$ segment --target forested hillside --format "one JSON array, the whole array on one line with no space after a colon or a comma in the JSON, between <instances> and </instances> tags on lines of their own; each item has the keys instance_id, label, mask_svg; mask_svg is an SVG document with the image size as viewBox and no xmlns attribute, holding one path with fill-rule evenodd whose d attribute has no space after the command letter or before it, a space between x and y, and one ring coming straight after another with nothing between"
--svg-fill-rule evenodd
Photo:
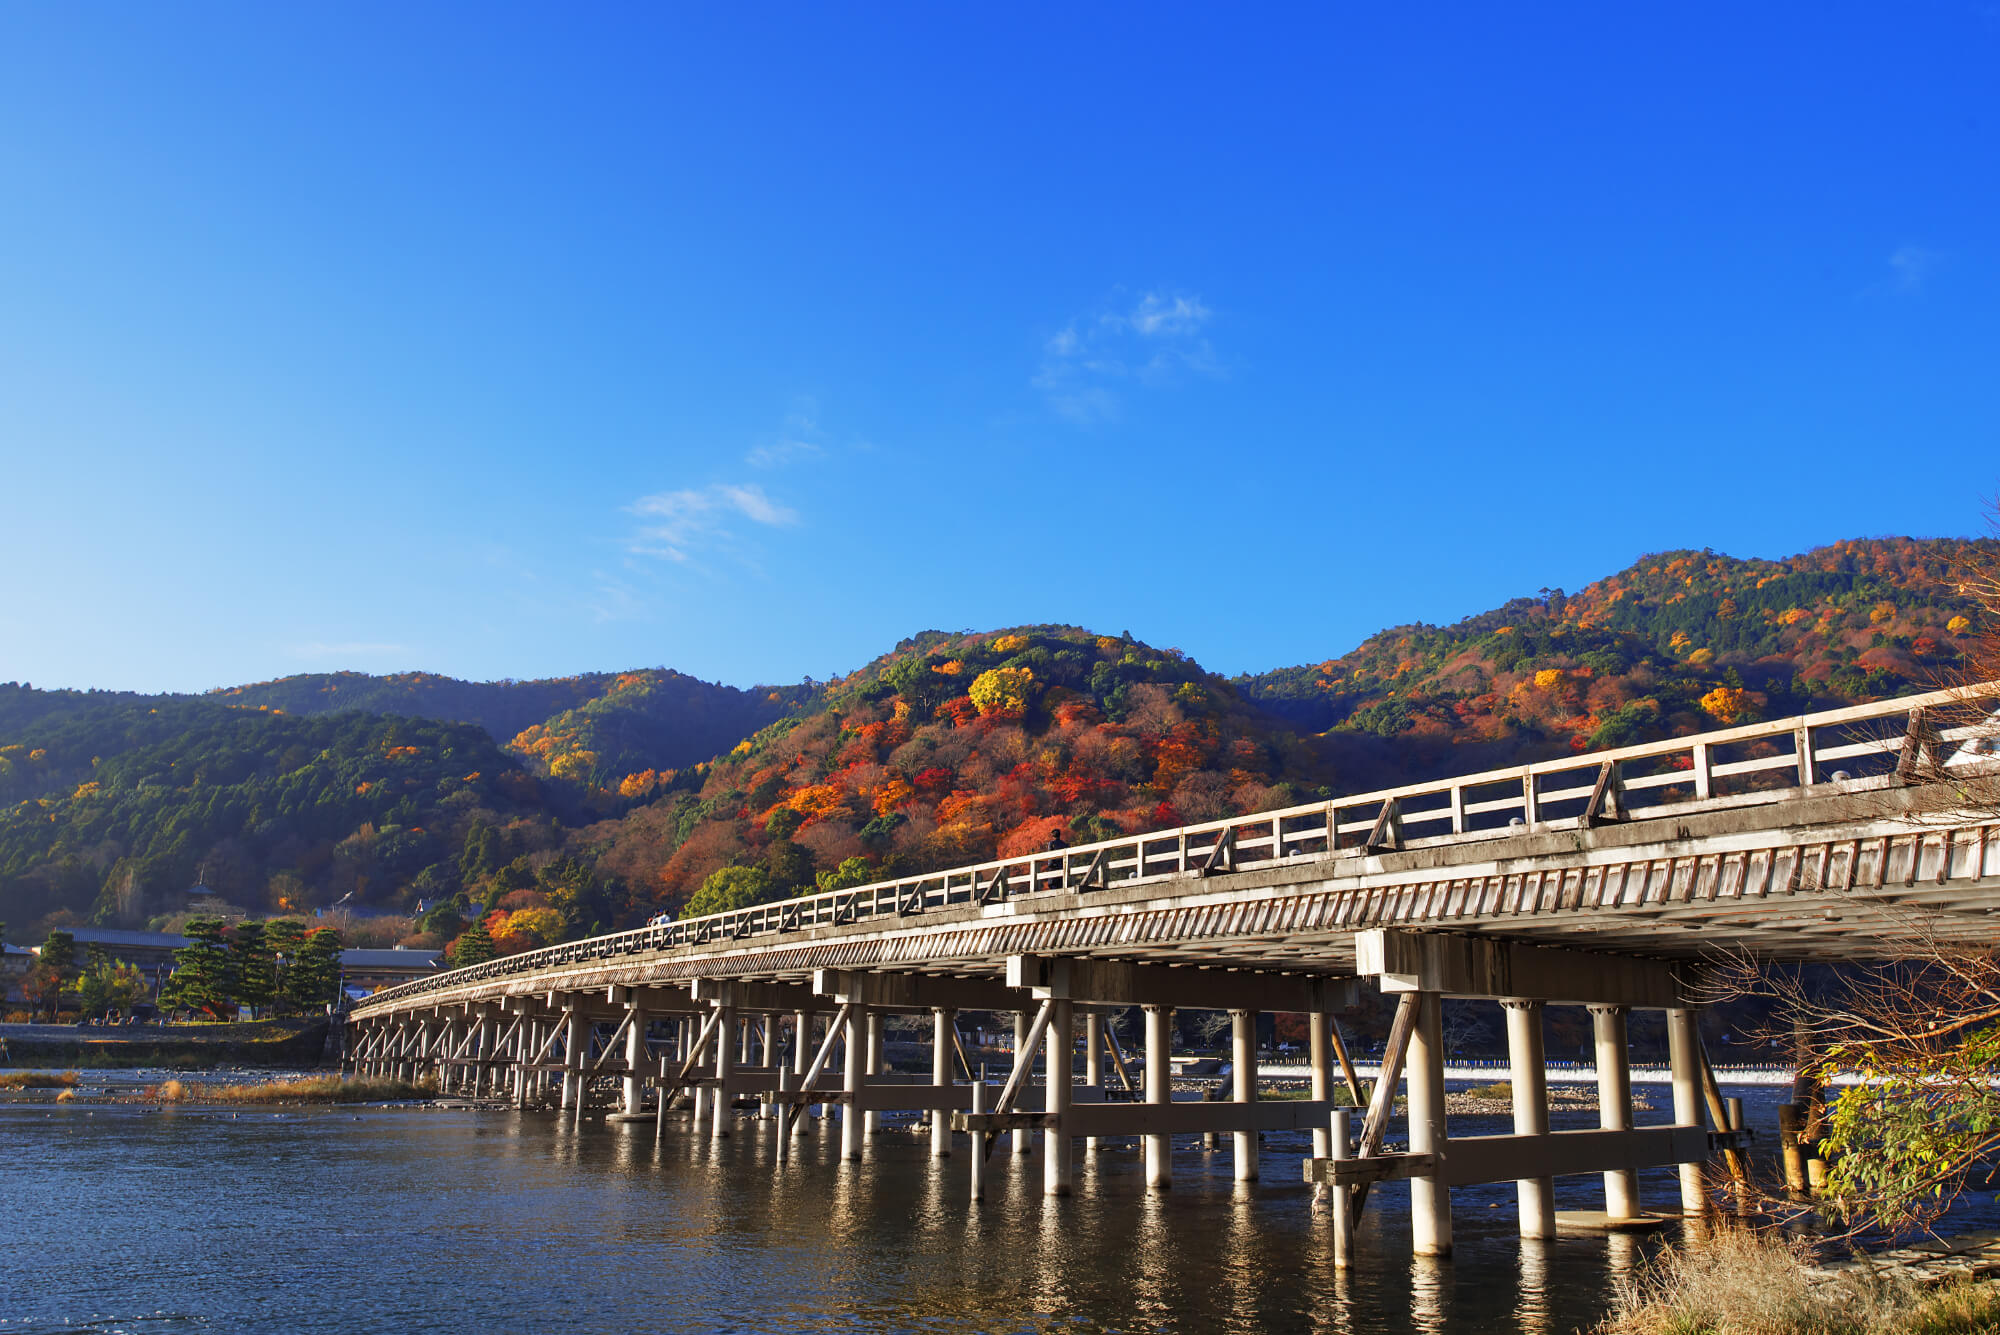
<instances>
[{"instance_id":1,"label":"forested hillside","mask_svg":"<svg viewBox=\"0 0 2000 1335\"><path fill-rule=\"evenodd\" d=\"M300 676L191 697L0 688L0 915L18 937L55 920L136 926L172 915L197 880L246 913L306 912L338 904L400 915L389 928L415 941L447 942L473 923L507 951L672 912L696 910L1163 826L1426 777L1925 689L1951 674L1980 629L1976 606L1952 589L1953 564L1969 555L2000 562L2000 544L1874 540L1842 543L1785 561L1745 561L1707 552L1660 553L1572 595L1553 589L1449 626L1386 630L1336 659L1224 681L1177 652L1062 625L916 637L841 680L738 691L663 669L532 682L467 683L425 674Z\"/></svg>"},{"instance_id":2,"label":"forested hillside","mask_svg":"<svg viewBox=\"0 0 2000 1335\"><path fill-rule=\"evenodd\" d=\"M550 828L554 822L540 784L478 728L466 724L351 713L309 719L198 701L70 700L63 709L36 709L20 687L0 685L0 718L7 728L0 761L0 905L11 922L22 923L61 907L124 926L173 909L198 880L232 906L287 912L329 905L349 896L363 903L458 889L457 864L466 833L477 820Z\"/></svg>"},{"instance_id":3,"label":"forested hillside","mask_svg":"<svg viewBox=\"0 0 2000 1335\"><path fill-rule=\"evenodd\" d=\"M1885 539L1843 542L1783 561L1742 560L1711 552L1661 552L1571 595L1555 588L1443 628L1415 624L1380 632L1340 658L1235 679L1246 698L1313 733L1326 733L1327 753L1364 786L1656 739L1706 728L1928 689L1953 672L1978 616L1977 604L1953 589L1955 565L1981 553L1993 561L2000 543Z\"/></svg>"},{"instance_id":4,"label":"forested hillside","mask_svg":"<svg viewBox=\"0 0 2000 1335\"><path fill-rule=\"evenodd\" d=\"M214 691L205 698L311 715L350 710L474 723L528 761L531 768L582 784L614 789L631 777L689 765L715 756L811 696L812 686L737 688L708 683L666 668L526 681L468 682L424 672L374 676L358 673L309 674Z\"/></svg>"},{"instance_id":5,"label":"forested hillside","mask_svg":"<svg viewBox=\"0 0 2000 1335\"><path fill-rule=\"evenodd\" d=\"M931 869L1045 846L1058 832L1072 843L1297 801L1330 779L1295 732L1245 705L1233 688L1177 653L1069 627L1039 626L973 636L926 633L829 688L813 709L786 718L746 740L705 772L698 790L676 793L584 834L602 864L674 907L724 867L743 867L728 890L737 899L868 880L895 871Z\"/></svg>"}]
</instances>

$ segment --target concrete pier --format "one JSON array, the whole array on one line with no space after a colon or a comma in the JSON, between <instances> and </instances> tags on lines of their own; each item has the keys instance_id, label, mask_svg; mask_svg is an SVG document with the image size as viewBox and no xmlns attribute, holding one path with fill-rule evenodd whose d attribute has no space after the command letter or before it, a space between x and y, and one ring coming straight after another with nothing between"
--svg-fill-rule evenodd
<instances>
[{"instance_id":1,"label":"concrete pier","mask_svg":"<svg viewBox=\"0 0 2000 1335\"><path fill-rule=\"evenodd\" d=\"M1171 1043L1172 1008L1158 1005L1144 1006L1146 1056L1144 1078L1146 1102L1154 1106L1170 1103L1172 1092ZM1162 1190L1172 1186L1171 1136L1161 1133L1147 1134L1144 1140L1146 1183L1149 1188Z\"/></svg>"},{"instance_id":2,"label":"concrete pier","mask_svg":"<svg viewBox=\"0 0 2000 1335\"><path fill-rule=\"evenodd\" d=\"M1549 1134L1549 1121L1544 1040L1544 1002L1515 998L1503 1000L1509 1056L1513 1127L1516 1135L1541 1137ZM1556 1236L1553 1176L1517 1180L1518 1231L1523 1238L1548 1239Z\"/></svg>"},{"instance_id":3,"label":"concrete pier","mask_svg":"<svg viewBox=\"0 0 2000 1335\"><path fill-rule=\"evenodd\" d=\"M1627 1008L1619 1005L1590 1005L1598 1083L1601 1127L1608 1131L1629 1131L1632 1125ZM1605 1211L1611 1220L1633 1219L1640 1214L1637 1172L1628 1168L1604 1173Z\"/></svg>"},{"instance_id":4,"label":"concrete pier","mask_svg":"<svg viewBox=\"0 0 2000 1335\"><path fill-rule=\"evenodd\" d=\"M1240 1104L1253 1103L1257 1098L1256 1030L1256 1012L1244 1010L1231 1010L1233 1099ZM1235 1181L1246 1182L1257 1180L1259 1171L1259 1132L1251 1129L1233 1132L1233 1167Z\"/></svg>"},{"instance_id":5,"label":"concrete pier","mask_svg":"<svg viewBox=\"0 0 2000 1335\"><path fill-rule=\"evenodd\" d=\"M1419 993L1416 1025L1410 1039L1408 1065L1408 1113L1410 1154L1414 1155L1442 1155L1447 1137L1443 1069L1445 1055L1442 1038L1442 994L1428 991ZM1448 1256L1452 1248L1452 1220L1449 1187L1434 1169L1410 1178L1413 1249L1418 1256Z\"/></svg>"}]
</instances>

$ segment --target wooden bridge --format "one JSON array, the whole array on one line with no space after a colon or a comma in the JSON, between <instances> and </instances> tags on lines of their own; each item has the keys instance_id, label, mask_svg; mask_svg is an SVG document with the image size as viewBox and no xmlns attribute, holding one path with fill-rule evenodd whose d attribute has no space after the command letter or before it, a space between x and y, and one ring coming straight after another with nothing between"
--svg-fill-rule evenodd
<instances>
[{"instance_id":1,"label":"wooden bridge","mask_svg":"<svg viewBox=\"0 0 2000 1335\"><path fill-rule=\"evenodd\" d=\"M1329 1187L1339 1256L1370 1182L1408 1178L1416 1250L1449 1254L1452 1185L1517 1181L1523 1236L1554 1235L1553 1176L1602 1173L1609 1218L1638 1217L1637 1169L1681 1164L1680 1211L1705 1209L1701 1164L1741 1146L1702 1051L1696 1020L1702 960L1721 950L1786 961L1866 958L1909 936L1990 946L2000 905L2000 755L1980 714L1997 686L1883 702L979 864L623 932L489 961L377 992L354 1010L348 1054L359 1072L439 1075L450 1086L583 1113L599 1081L613 1082L617 1121L664 1121L685 1109L714 1136L732 1134L740 1101L757 1100L783 1158L808 1109L838 1114L842 1157L861 1159L884 1111L928 1113L935 1155L968 1145L975 1198L995 1139L1041 1137L1045 1190L1071 1191L1075 1141L1142 1137L1150 1186L1168 1188L1173 1137L1230 1135L1238 1179L1258 1177L1260 1131L1311 1130L1315 1146L1304 1175ZM1513 1135L1452 1138L1445 1126L1441 999L1484 998L1504 1007L1513 1079ZM1543 1068L1543 1010L1552 1003L1589 1006L1596 1046L1600 1128L1550 1132ZM1234 1055L1229 1101L1174 1101L1169 1056L1174 1011L1229 1011ZM1633 1007L1667 1013L1674 1123L1633 1127L1625 1026ZM1308 1016L1309 1100L1259 1100L1255 1074L1255 1016L1267 1010ZM1378 1080L1363 1088L1336 1021L1367 985L1399 997ZM1013 1013L1017 1041L1006 1081L988 1085L967 1059L956 1022L959 1011ZM885 1015L928 1014L934 1039L928 1075L891 1073L882 1059ZM1136 1005L1145 1011L1143 1054L1126 1055L1103 1016ZM1398 1087L1407 1084L1407 1151L1385 1152Z\"/></svg>"}]
</instances>

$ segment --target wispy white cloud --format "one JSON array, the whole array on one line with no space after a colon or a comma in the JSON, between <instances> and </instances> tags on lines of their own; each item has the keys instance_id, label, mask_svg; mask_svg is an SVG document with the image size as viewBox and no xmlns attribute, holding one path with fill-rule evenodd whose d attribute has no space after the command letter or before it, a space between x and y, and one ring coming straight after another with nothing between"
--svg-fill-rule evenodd
<instances>
[{"instance_id":1,"label":"wispy white cloud","mask_svg":"<svg viewBox=\"0 0 2000 1335\"><path fill-rule=\"evenodd\" d=\"M745 463L762 470L773 470L808 460L824 453L828 447L826 435L808 409L787 414L779 433L771 438L759 441L745 456Z\"/></svg>"},{"instance_id":2,"label":"wispy white cloud","mask_svg":"<svg viewBox=\"0 0 2000 1335\"><path fill-rule=\"evenodd\" d=\"M1195 334L1212 314L1197 298L1177 295L1170 298L1148 292L1126 319L1132 329L1147 338L1173 337Z\"/></svg>"},{"instance_id":3,"label":"wispy white cloud","mask_svg":"<svg viewBox=\"0 0 2000 1335\"><path fill-rule=\"evenodd\" d=\"M1900 293L1912 293L1920 289L1937 270L1944 258L1942 253L1912 244L1907 244L1897 248L1887 259L1890 271L1889 288Z\"/></svg>"},{"instance_id":4,"label":"wispy white cloud","mask_svg":"<svg viewBox=\"0 0 2000 1335\"><path fill-rule=\"evenodd\" d=\"M753 447L745 456L745 461L753 467L765 470L773 470L821 453L823 447L811 441L787 437Z\"/></svg>"},{"instance_id":5,"label":"wispy white cloud","mask_svg":"<svg viewBox=\"0 0 2000 1335\"><path fill-rule=\"evenodd\" d=\"M1195 294L1147 292L1135 302L1117 304L1073 320L1044 340L1041 363L1031 382L1058 415L1083 425L1116 419L1123 409L1117 385L1130 380L1157 387L1186 372L1212 376L1222 374L1211 345L1202 332L1214 313Z\"/></svg>"},{"instance_id":6,"label":"wispy white cloud","mask_svg":"<svg viewBox=\"0 0 2000 1335\"><path fill-rule=\"evenodd\" d=\"M768 527L785 527L798 523L798 512L772 499L758 484L715 484L702 488L673 490L643 497L626 508L643 521L626 544L629 553L685 563L698 551L730 548L736 542L735 523L741 520Z\"/></svg>"}]
</instances>

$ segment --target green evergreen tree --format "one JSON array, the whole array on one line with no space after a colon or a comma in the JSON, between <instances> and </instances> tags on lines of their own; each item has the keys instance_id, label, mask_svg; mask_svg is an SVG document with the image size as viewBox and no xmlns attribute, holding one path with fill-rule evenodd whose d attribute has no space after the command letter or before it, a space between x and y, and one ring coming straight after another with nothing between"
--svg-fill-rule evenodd
<instances>
[{"instance_id":1,"label":"green evergreen tree","mask_svg":"<svg viewBox=\"0 0 2000 1335\"><path fill-rule=\"evenodd\" d=\"M255 921L245 921L237 924L232 934L231 953L235 979L234 1000L251 1007L254 1015L269 1006L275 997L275 971L273 951L266 938L265 924Z\"/></svg>"},{"instance_id":2,"label":"green evergreen tree","mask_svg":"<svg viewBox=\"0 0 2000 1335\"><path fill-rule=\"evenodd\" d=\"M302 1008L295 993L293 978L305 937L305 924L298 919L278 919L265 923L265 942L272 956L273 972L273 1005L279 1014L295 1013Z\"/></svg>"},{"instance_id":3,"label":"green evergreen tree","mask_svg":"<svg viewBox=\"0 0 2000 1335\"><path fill-rule=\"evenodd\" d=\"M488 961L495 956L494 942L484 922L482 918L473 922L454 942L451 951L451 963L453 967L467 967Z\"/></svg>"},{"instance_id":4,"label":"green evergreen tree","mask_svg":"<svg viewBox=\"0 0 2000 1335\"><path fill-rule=\"evenodd\" d=\"M162 1003L171 1009L186 1008L202 1011L217 1019L230 1018L234 1008L235 982L232 956L221 918L200 917L188 920L182 930L191 943L174 953L175 969L162 990Z\"/></svg>"},{"instance_id":5,"label":"green evergreen tree","mask_svg":"<svg viewBox=\"0 0 2000 1335\"><path fill-rule=\"evenodd\" d=\"M341 936L337 929L326 927L309 932L302 942L296 964L292 966L290 992L301 1009L317 1009L337 1001L340 983Z\"/></svg>"},{"instance_id":6,"label":"green evergreen tree","mask_svg":"<svg viewBox=\"0 0 2000 1335\"><path fill-rule=\"evenodd\" d=\"M74 959L75 945L73 934L54 928L48 934L40 950L38 962L30 972L26 989L31 999L39 1000L47 1009L49 1022L55 1023L59 1017L61 992L78 974Z\"/></svg>"},{"instance_id":7,"label":"green evergreen tree","mask_svg":"<svg viewBox=\"0 0 2000 1335\"><path fill-rule=\"evenodd\" d=\"M685 905L680 916L690 918L748 907L771 899L773 892L768 873L761 867L728 866L713 872Z\"/></svg>"}]
</instances>

